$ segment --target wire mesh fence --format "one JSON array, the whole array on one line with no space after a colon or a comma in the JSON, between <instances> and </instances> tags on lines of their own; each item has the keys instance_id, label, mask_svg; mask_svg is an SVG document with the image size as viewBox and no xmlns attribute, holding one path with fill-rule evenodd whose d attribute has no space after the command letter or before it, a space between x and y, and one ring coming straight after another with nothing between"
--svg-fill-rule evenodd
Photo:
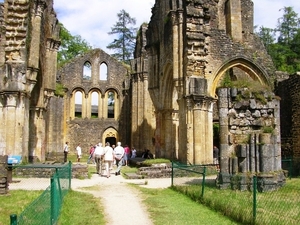
<instances>
[{"instance_id":1,"label":"wire mesh fence","mask_svg":"<svg viewBox=\"0 0 300 225\"><path fill-rule=\"evenodd\" d=\"M285 184L281 187L277 189L264 192L260 192L257 188L260 184L255 175L250 177L249 189L246 191L235 190L231 188L225 189L221 189L217 187L216 175L210 176L204 173L208 170L203 169L203 175L199 175L195 170L201 170L202 166L188 166L186 165L181 168L178 168L179 165L174 165L172 176L173 181L172 186L174 190L181 192L185 194L194 200L222 213L223 214L242 224L270 225L279 225L286 224L293 225L300 224L300 178L287 179Z\"/></svg>"},{"instance_id":2,"label":"wire mesh fence","mask_svg":"<svg viewBox=\"0 0 300 225\"><path fill-rule=\"evenodd\" d=\"M23 211L18 217L15 215L11 215L11 225L27 225L31 224L38 225L52 225L57 223L62 205L64 196L68 193L68 191L71 187L71 163L54 168L56 169L50 180L50 184L42 194L23 210Z\"/></svg>"}]
</instances>

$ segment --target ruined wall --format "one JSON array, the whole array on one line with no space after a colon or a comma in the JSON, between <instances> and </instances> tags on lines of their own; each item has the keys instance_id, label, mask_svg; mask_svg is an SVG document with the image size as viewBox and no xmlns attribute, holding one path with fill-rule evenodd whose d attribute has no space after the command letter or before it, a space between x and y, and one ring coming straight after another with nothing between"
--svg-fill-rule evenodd
<instances>
[{"instance_id":1,"label":"ruined wall","mask_svg":"<svg viewBox=\"0 0 300 225\"><path fill-rule=\"evenodd\" d=\"M296 175L300 173L300 132L299 128L297 124L300 119L300 104L299 106L300 100L300 96L299 92L300 86L300 78L299 73L287 77L289 78L278 83L276 90L276 94L281 97L281 102L280 102L282 110L281 111L281 122L282 150L283 158L289 158L293 157L293 175Z\"/></svg>"},{"instance_id":2,"label":"ruined wall","mask_svg":"<svg viewBox=\"0 0 300 225\"><path fill-rule=\"evenodd\" d=\"M119 62L100 49L94 49L87 53L74 59L69 63L60 69L57 74L58 81L63 85L66 91L63 101L64 107L62 112L60 108L57 113L63 119L62 130L62 140L61 144L67 141L70 141L70 150L75 152L75 148L80 142L83 151L86 152L90 149L90 143L94 145L100 142L104 145L104 134L109 128L113 132L112 137L114 137L124 145L130 143L130 101L125 84L125 80L128 79L127 74L127 68ZM107 94L110 89L115 92L115 118L107 118L107 112L108 108L107 103L108 98ZM75 112L79 109L75 107L75 92L79 90L82 94L82 115L80 118L75 116ZM91 94L95 91L98 95L98 118L91 117L93 110L91 106L92 102ZM83 67L86 62L89 62L91 66L91 77L88 79L84 78L84 74ZM100 80L100 66L103 62L107 67L107 80ZM49 149L49 151L55 151L55 149ZM53 131L52 135L57 135ZM52 112L55 113L55 108ZM60 149L62 151L62 145Z\"/></svg>"},{"instance_id":3,"label":"ruined wall","mask_svg":"<svg viewBox=\"0 0 300 225\"><path fill-rule=\"evenodd\" d=\"M213 104L218 100L216 90L221 84L224 77L229 73L236 80L244 79L272 87L275 69L272 62L263 45L253 31L253 2L249 0L222 0L218 1L212 0L182 0L166 2L157 0L152 10L152 16L146 33L147 41L145 47L147 51L148 73L148 88L155 111L155 152L157 156L170 157L176 156L181 161L191 163L212 163L213 132L212 128L213 114Z\"/></svg>"},{"instance_id":4,"label":"ruined wall","mask_svg":"<svg viewBox=\"0 0 300 225\"><path fill-rule=\"evenodd\" d=\"M56 57L59 44L58 35L60 30L57 19L53 9L53 0L45 1L46 0L35 1L32 0L24 1L5 0L1 7L1 21L0 63L0 106L1 110L0 115L1 120L4 126L0 130L0 147L2 154L9 154L22 155L24 160L30 161L34 159L43 160L46 144L45 117L47 105L51 96L53 96L55 88Z\"/></svg>"},{"instance_id":5,"label":"ruined wall","mask_svg":"<svg viewBox=\"0 0 300 225\"><path fill-rule=\"evenodd\" d=\"M224 188L232 186L234 179L231 178L235 176L240 177L238 186L241 190L249 188L249 174L256 174L261 182L259 187L260 191L265 191L274 190L282 186L285 181L284 174L281 169L280 114L280 105L279 101L272 92L263 91L257 92L251 91L246 88L242 89L232 88L219 88L218 93L219 99L218 103L220 123L220 167L221 171L218 177L219 187Z\"/></svg>"}]
</instances>

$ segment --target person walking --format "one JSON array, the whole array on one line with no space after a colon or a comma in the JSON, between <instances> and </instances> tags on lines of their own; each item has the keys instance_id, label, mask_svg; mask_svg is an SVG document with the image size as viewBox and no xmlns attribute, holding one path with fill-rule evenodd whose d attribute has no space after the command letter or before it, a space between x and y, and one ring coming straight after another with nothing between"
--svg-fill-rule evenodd
<instances>
[{"instance_id":1,"label":"person walking","mask_svg":"<svg viewBox=\"0 0 300 225\"><path fill-rule=\"evenodd\" d=\"M95 145L94 147L91 143L89 153L90 154L88 159L87 162L88 165L91 160L93 164L95 164L94 153L95 149Z\"/></svg>"},{"instance_id":2,"label":"person walking","mask_svg":"<svg viewBox=\"0 0 300 225\"><path fill-rule=\"evenodd\" d=\"M104 160L106 171L106 177L109 178L110 176L110 169L112 166L113 161L114 159L113 148L111 147L109 142L107 142L105 147L104 150Z\"/></svg>"},{"instance_id":3,"label":"person walking","mask_svg":"<svg viewBox=\"0 0 300 225\"><path fill-rule=\"evenodd\" d=\"M137 153L135 152L137 152L135 148L133 147L131 151L131 158L136 158Z\"/></svg>"},{"instance_id":4,"label":"person walking","mask_svg":"<svg viewBox=\"0 0 300 225\"><path fill-rule=\"evenodd\" d=\"M67 162L67 158L69 149L68 142L69 144L68 140L66 143L65 141L64 150L63 148L64 156L64 162L65 164Z\"/></svg>"},{"instance_id":5,"label":"person walking","mask_svg":"<svg viewBox=\"0 0 300 225\"><path fill-rule=\"evenodd\" d=\"M77 162L80 162L80 160L82 156L82 151L80 145L81 145L80 142L76 148L77 154Z\"/></svg>"},{"instance_id":6,"label":"person walking","mask_svg":"<svg viewBox=\"0 0 300 225\"><path fill-rule=\"evenodd\" d=\"M125 166L128 166L129 164L130 153L130 149L127 144L126 146L125 144L124 150L125 154L124 155Z\"/></svg>"},{"instance_id":7,"label":"person walking","mask_svg":"<svg viewBox=\"0 0 300 225\"><path fill-rule=\"evenodd\" d=\"M219 171L219 150L215 145L213 148L213 164L217 165L216 166L217 171Z\"/></svg>"},{"instance_id":8,"label":"person walking","mask_svg":"<svg viewBox=\"0 0 300 225\"><path fill-rule=\"evenodd\" d=\"M104 151L103 150L102 143L98 143L94 151L94 156L96 164L96 168L97 174L102 175L102 159Z\"/></svg>"},{"instance_id":9,"label":"person walking","mask_svg":"<svg viewBox=\"0 0 300 225\"><path fill-rule=\"evenodd\" d=\"M125 153L124 149L121 145L121 142L118 142L117 145L114 150L114 157L116 161L117 168L115 172L115 176L120 175L120 171L123 165L123 158Z\"/></svg>"}]
</instances>

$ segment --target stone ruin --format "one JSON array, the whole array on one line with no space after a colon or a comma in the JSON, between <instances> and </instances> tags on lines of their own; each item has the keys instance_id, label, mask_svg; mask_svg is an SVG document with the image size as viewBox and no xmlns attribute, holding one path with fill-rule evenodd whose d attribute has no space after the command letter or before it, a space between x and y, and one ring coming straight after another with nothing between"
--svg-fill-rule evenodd
<instances>
[{"instance_id":1,"label":"stone ruin","mask_svg":"<svg viewBox=\"0 0 300 225\"><path fill-rule=\"evenodd\" d=\"M280 125L280 116L279 99L271 92L252 92L246 88L236 89L238 88L218 88L218 94L219 98L218 103L220 130L220 166L221 170L217 179L219 188L226 188L230 187L234 189L244 190L248 190L252 189L252 180L253 176L257 176L257 187L259 191L266 191L275 190L282 186L285 182L285 174L281 167Z\"/></svg>"}]
</instances>

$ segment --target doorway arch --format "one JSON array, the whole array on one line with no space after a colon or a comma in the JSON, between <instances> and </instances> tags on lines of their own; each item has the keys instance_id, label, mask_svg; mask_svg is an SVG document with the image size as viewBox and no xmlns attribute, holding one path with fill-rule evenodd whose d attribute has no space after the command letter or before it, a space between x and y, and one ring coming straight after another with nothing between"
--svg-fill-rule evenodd
<instances>
[{"instance_id":1,"label":"doorway arch","mask_svg":"<svg viewBox=\"0 0 300 225\"><path fill-rule=\"evenodd\" d=\"M109 142L111 146L114 145L116 145L116 143L118 139L118 133L116 129L111 127L109 128L107 128L104 132L102 136L102 142L104 147L105 145L106 144L104 143Z\"/></svg>"}]
</instances>

